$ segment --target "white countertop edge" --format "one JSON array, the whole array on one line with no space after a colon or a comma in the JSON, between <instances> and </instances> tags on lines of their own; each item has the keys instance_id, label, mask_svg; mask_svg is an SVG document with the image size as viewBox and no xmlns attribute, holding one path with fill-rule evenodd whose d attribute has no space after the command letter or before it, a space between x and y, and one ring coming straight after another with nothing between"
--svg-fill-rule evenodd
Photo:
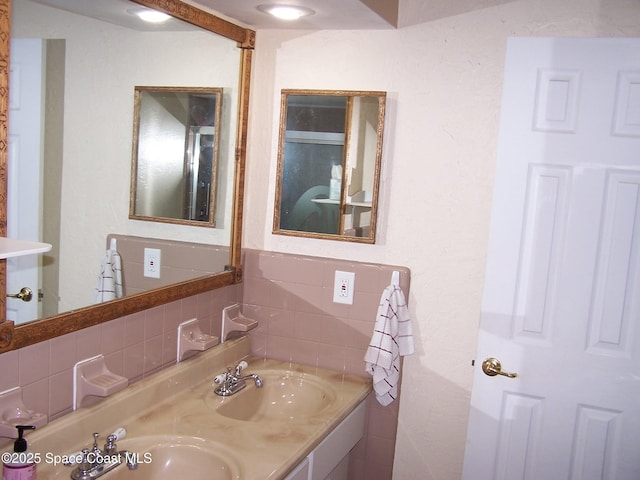
<instances>
[{"instance_id":1,"label":"white countertop edge","mask_svg":"<svg viewBox=\"0 0 640 480\"><path fill-rule=\"evenodd\" d=\"M49 251L53 248L51 244L7 238L5 237L0 237L0 259L4 259L14 257L32 254L44 253Z\"/></svg>"}]
</instances>

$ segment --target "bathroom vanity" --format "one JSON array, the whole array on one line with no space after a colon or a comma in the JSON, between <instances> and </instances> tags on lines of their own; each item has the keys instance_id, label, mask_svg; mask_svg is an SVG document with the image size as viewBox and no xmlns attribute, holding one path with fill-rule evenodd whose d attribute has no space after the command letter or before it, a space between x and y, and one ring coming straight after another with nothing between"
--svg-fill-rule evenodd
<instances>
[{"instance_id":1,"label":"bathroom vanity","mask_svg":"<svg viewBox=\"0 0 640 480\"><path fill-rule=\"evenodd\" d=\"M107 480L174 479L188 472L190 479L295 480L320 480L346 477L346 456L363 435L365 416L365 401L372 388L367 378L273 360L250 358L249 338L244 337L229 341L140 381L88 408L81 408L27 435L30 451L39 453L38 479L70 479L75 466L63 466L62 461L85 448L92 449L95 432L100 433L96 443L101 450L109 434L123 427L127 435L117 442L117 452L127 452L127 460L133 460L137 467L131 471L124 462L99 478ZM247 361L246 373L259 375L262 381L261 389L252 383L234 395L224 397L214 394L213 378L243 360Z\"/></svg>"}]
</instances>

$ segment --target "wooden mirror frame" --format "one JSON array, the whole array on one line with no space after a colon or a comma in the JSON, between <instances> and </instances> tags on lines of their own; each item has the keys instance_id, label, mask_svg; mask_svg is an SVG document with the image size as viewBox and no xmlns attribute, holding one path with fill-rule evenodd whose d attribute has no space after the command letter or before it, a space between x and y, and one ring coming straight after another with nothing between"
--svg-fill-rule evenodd
<instances>
[{"instance_id":1,"label":"wooden mirror frame","mask_svg":"<svg viewBox=\"0 0 640 480\"><path fill-rule=\"evenodd\" d=\"M238 124L236 136L234 191L230 253L230 263L225 272L179 283L146 292L128 296L102 304L87 307L17 326L6 320L6 282L7 276L6 259L0 260L0 291L4 292L0 299L0 353L21 348L157 306L218 288L242 282L241 245L245 166L251 67L252 54L255 46L255 31L237 25L179 0L130 0L138 4L164 12L174 17L237 42L240 53ZM6 210L7 194L8 137L9 104L9 63L11 20L11 0L0 0L0 236L7 237L7 214Z\"/></svg>"}]
</instances>

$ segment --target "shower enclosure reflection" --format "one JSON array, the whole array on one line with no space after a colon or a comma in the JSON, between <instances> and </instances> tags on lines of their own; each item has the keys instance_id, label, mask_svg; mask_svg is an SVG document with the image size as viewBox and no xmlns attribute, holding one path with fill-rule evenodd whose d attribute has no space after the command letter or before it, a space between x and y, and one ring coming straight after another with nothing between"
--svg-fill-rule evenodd
<instances>
[{"instance_id":1,"label":"shower enclosure reflection","mask_svg":"<svg viewBox=\"0 0 640 480\"><path fill-rule=\"evenodd\" d=\"M135 219L215 227L215 209L218 145L222 89L217 88L135 87L130 216Z\"/></svg>"},{"instance_id":2,"label":"shower enclosure reflection","mask_svg":"<svg viewBox=\"0 0 640 480\"><path fill-rule=\"evenodd\" d=\"M278 177L274 218L274 233L290 235L336 239L368 243L374 243L386 93L382 92L283 90L281 108Z\"/></svg>"}]
</instances>

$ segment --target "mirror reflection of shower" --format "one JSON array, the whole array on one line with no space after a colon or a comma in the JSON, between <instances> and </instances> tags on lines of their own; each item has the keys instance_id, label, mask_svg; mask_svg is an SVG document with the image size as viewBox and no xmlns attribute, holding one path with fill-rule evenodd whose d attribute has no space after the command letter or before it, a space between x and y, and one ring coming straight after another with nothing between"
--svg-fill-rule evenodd
<instances>
[{"instance_id":1,"label":"mirror reflection of shower","mask_svg":"<svg viewBox=\"0 0 640 480\"><path fill-rule=\"evenodd\" d=\"M185 161L186 172L187 198L187 210L185 218L189 220L200 221L207 221L210 215L210 206L213 159L214 151L214 141L215 135L213 126L190 126Z\"/></svg>"}]
</instances>

